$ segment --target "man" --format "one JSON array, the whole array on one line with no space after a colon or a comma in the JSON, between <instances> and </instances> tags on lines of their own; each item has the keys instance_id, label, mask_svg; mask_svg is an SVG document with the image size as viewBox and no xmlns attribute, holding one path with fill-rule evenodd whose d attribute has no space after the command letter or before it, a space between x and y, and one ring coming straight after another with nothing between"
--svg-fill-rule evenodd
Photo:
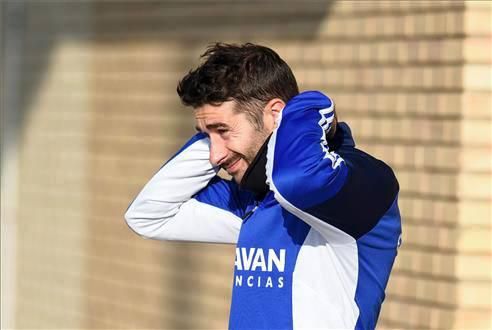
<instances>
[{"instance_id":1,"label":"man","mask_svg":"<svg viewBox=\"0 0 492 330\"><path fill-rule=\"evenodd\" d=\"M271 49L253 44L235 45L218 43L212 46L202 55L204 62L196 69L189 72L178 85L177 91L184 104L193 107L198 133L154 175L130 206L126 214L127 223L136 232L144 237L165 240L180 240L237 244L229 328L238 329L288 329L293 328L374 329L399 242L401 223L397 203L398 183L391 169L382 162L355 148L349 127L336 121L334 104L329 97L314 91L299 93L296 81L288 65ZM229 181L216 176L219 169L227 171L234 178Z\"/></svg>"}]
</instances>

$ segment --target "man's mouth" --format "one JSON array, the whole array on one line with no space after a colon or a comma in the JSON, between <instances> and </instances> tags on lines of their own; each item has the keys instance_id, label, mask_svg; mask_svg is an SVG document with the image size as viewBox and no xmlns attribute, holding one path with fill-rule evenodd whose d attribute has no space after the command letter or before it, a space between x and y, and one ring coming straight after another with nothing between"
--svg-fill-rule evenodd
<instances>
[{"instance_id":1,"label":"man's mouth","mask_svg":"<svg viewBox=\"0 0 492 330\"><path fill-rule=\"evenodd\" d=\"M225 170L231 175L236 172L238 168L239 162L241 159L242 158L238 158L231 163L226 166L225 165Z\"/></svg>"}]
</instances>

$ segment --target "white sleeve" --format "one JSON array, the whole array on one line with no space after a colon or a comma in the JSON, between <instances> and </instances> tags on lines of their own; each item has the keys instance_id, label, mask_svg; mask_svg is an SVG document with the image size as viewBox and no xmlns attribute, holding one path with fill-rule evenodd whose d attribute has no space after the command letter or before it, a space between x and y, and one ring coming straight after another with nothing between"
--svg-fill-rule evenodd
<instances>
[{"instance_id":1,"label":"white sleeve","mask_svg":"<svg viewBox=\"0 0 492 330\"><path fill-rule=\"evenodd\" d=\"M162 240L192 241L222 243L236 243L242 220L232 212L197 200L191 197L207 186L210 180L216 176L216 170L209 161L209 139L202 135L198 134L155 174L130 205L125 215L126 222L132 230L143 237Z\"/></svg>"}]
</instances>

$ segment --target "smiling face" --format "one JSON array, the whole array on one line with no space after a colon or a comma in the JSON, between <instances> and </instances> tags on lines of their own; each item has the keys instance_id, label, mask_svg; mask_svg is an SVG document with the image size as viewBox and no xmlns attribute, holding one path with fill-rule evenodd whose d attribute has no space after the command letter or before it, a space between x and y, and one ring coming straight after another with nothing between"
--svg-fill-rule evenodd
<instances>
[{"instance_id":1,"label":"smiling face","mask_svg":"<svg viewBox=\"0 0 492 330\"><path fill-rule=\"evenodd\" d=\"M233 101L227 101L217 106L207 104L195 109L195 117L197 130L207 134L210 139L210 161L215 166L219 166L228 172L234 179L238 183L240 183L247 169L257 154L259 150L269 135L273 130L275 123L276 111L272 110L273 99L268 104L263 111L263 127L259 130L252 124L245 112L240 112L235 110L236 103Z\"/></svg>"}]
</instances>

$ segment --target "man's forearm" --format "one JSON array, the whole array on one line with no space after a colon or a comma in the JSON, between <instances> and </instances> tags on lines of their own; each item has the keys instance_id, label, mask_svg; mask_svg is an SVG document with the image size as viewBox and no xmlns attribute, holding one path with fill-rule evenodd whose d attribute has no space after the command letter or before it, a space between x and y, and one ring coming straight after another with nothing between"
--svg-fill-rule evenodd
<instances>
[{"instance_id":1,"label":"man's forearm","mask_svg":"<svg viewBox=\"0 0 492 330\"><path fill-rule=\"evenodd\" d=\"M167 226L169 221L173 219L179 211L182 204L190 200L192 196L205 187L210 180L217 174L209 161L209 142L203 134L197 134L172 158L152 177L128 208L125 218L130 228L140 235L147 238L168 239Z\"/></svg>"}]
</instances>

